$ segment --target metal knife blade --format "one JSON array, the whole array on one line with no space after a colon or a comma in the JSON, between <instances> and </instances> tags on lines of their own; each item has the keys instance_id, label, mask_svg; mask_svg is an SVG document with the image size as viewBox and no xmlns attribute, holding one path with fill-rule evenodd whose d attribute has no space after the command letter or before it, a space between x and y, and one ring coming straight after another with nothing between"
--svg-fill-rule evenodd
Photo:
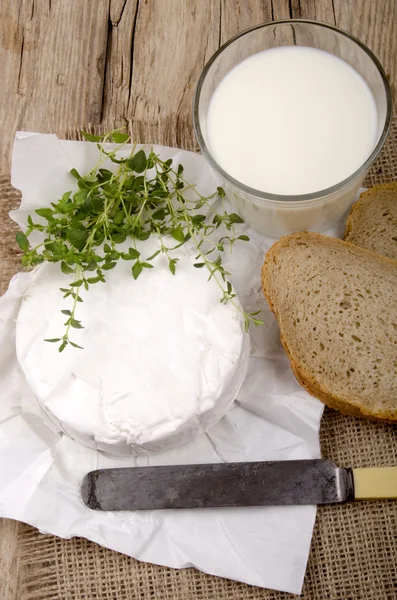
<instances>
[{"instance_id":1,"label":"metal knife blade","mask_svg":"<svg viewBox=\"0 0 397 600\"><path fill-rule=\"evenodd\" d=\"M337 467L334 463L328 460L297 460L295 461L263 462L251 462L124 468L120 468L92 471L84 477L81 488L82 499L89 508L100 510L144 510L186 508L230 507L276 505L293 505L338 503L354 499L354 484L351 470Z\"/></svg>"}]
</instances>

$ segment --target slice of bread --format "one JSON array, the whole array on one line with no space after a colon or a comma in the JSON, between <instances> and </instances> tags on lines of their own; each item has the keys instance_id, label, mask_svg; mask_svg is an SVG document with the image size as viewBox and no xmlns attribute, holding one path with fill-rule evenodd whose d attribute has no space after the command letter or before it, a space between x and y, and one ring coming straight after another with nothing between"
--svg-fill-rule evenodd
<instances>
[{"instance_id":1,"label":"slice of bread","mask_svg":"<svg viewBox=\"0 0 397 600\"><path fill-rule=\"evenodd\" d=\"M297 380L306 390L329 406L351 415L397 422L397 262L343 241L314 233L300 232L285 237L274 244L267 254L262 271L262 283L265 296L279 323L281 338Z\"/></svg>"},{"instance_id":2,"label":"slice of bread","mask_svg":"<svg viewBox=\"0 0 397 600\"><path fill-rule=\"evenodd\" d=\"M347 241L376 252L393 259L397 259L397 182L393 182L371 188L362 194L359 199L353 206L349 215L344 238Z\"/></svg>"}]
</instances>

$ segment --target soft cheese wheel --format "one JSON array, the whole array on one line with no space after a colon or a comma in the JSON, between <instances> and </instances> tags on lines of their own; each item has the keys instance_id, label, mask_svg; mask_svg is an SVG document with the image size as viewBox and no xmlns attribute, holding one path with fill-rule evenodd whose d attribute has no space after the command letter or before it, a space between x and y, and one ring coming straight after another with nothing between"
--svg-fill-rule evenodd
<instances>
[{"instance_id":1,"label":"soft cheese wheel","mask_svg":"<svg viewBox=\"0 0 397 600\"><path fill-rule=\"evenodd\" d=\"M93 284L88 292L82 290L83 303L79 303L76 317L82 321L84 330L71 329L71 339L85 348L81 350L68 347L62 354L57 351L58 344L46 343L44 338L56 338L63 334L65 317L60 311L72 308L70 299L63 299L59 287L67 287L70 278L59 272L59 266L49 264L38 269L21 305L16 328L17 356L28 383L43 408L68 436L87 446L120 455L163 450L189 440L208 429L221 419L234 400L245 377L248 357L248 340L243 328L243 318L235 306L220 304L220 289L214 280L207 282L208 270L193 268L194 259L186 255L179 258L175 277L170 273L166 259L161 256L155 260L155 269L145 269L136 282L131 275L131 262L120 261L116 268L106 274L107 282Z\"/></svg>"}]
</instances>

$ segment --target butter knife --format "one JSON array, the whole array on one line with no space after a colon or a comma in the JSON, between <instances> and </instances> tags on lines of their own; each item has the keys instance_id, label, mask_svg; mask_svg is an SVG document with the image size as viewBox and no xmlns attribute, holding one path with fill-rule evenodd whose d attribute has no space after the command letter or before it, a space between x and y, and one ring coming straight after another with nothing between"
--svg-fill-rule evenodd
<instances>
[{"instance_id":1,"label":"butter knife","mask_svg":"<svg viewBox=\"0 0 397 600\"><path fill-rule=\"evenodd\" d=\"M397 499L397 467L363 468L352 469L339 467L329 460L298 460L273 462L247 462L104 469L90 472L84 477L81 488L82 500L90 509L115 511L122 510L142 510L279 505L325 504L368 499Z\"/></svg>"}]
</instances>

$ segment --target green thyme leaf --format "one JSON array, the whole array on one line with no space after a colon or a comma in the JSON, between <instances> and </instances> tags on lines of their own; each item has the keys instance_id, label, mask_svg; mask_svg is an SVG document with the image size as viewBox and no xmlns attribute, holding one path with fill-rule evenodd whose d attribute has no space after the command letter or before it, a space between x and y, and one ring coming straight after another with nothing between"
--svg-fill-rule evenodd
<instances>
[{"instance_id":1,"label":"green thyme leaf","mask_svg":"<svg viewBox=\"0 0 397 600\"><path fill-rule=\"evenodd\" d=\"M111 136L112 141L117 144L122 144L128 142L129 138L129 136L128 134L124 134L120 132L113 132Z\"/></svg>"},{"instance_id":2,"label":"green thyme leaf","mask_svg":"<svg viewBox=\"0 0 397 600\"><path fill-rule=\"evenodd\" d=\"M80 180L82 179L80 175L76 169L74 168L73 167L70 171L70 174L75 178L78 180Z\"/></svg>"},{"instance_id":3,"label":"green thyme leaf","mask_svg":"<svg viewBox=\"0 0 397 600\"><path fill-rule=\"evenodd\" d=\"M76 343L71 341L70 339L69 341L70 345L74 347L75 348L80 349L84 349L84 348Z\"/></svg>"},{"instance_id":4,"label":"green thyme leaf","mask_svg":"<svg viewBox=\"0 0 397 600\"><path fill-rule=\"evenodd\" d=\"M143 150L139 150L134 156L129 159L128 158L127 164L129 168L133 171L138 173L142 173L146 168L147 162L145 153Z\"/></svg>"},{"instance_id":5,"label":"green thyme leaf","mask_svg":"<svg viewBox=\"0 0 397 600\"><path fill-rule=\"evenodd\" d=\"M102 140L101 136L94 135L90 133L82 131L81 133L85 140L89 141L90 142L98 142Z\"/></svg>"},{"instance_id":6,"label":"green thyme leaf","mask_svg":"<svg viewBox=\"0 0 397 600\"><path fill-rule=\"evenodd\" d=\"M206 220L206 216L204 215L195 215L191 217L192 223L195 225L197 225L204 222Z\"/></svg>"},{"instance_id":7,"label":"green thyme leaf","mask_svg":"<svg viewBox=\"0 0 397 600\"><path fill-rule=\"evenodd\" d=\"M120 210L118 211L117 211L113 218L113 220L114 224L119 225L121 225L122 224L124 220L126 215L124 210Z\"/></svg>"},{"instance_id":8,"label":"green thyme leaf","mask_svg":"<svg viewBox=\"0 0 397 600\"><path fill-rule=\"evenodd\" d=\"M174 276L176 272L176 265L177 259L169 259L169 269Z\"/></svg>"},{"instance_id":9,"label":"green thyme leaf","mask_svg":"<svg viewBox=\"0 0 397 600\"><path fill-rule=\"evenodd\" d=\"M137 250L133 248L129 248L128 252L132 259L138 259L140 256L140 252Z\"/></svg>"},{"instance_id":10,"label":"green thyme leaf","mask_svg":"<svg viewBox=\"0 0 397 600\"><path fill-rule=\"evenodd\" d=\"M73 319L71 319L71 327L75 328L76 329L83 329L83 326L82 326L80 321Z\"/></svg>"},{"instance_id":11,"label":"green thyme leaf","mask_svg":"<svg viewBox=\"0 0 397 600\"><path fill-rule=\"evenodd\" d=\"M21 250L26 251L29 249L29 244L28 239L24 233L22 232L17 232L16 237L16 241L18 245Z\"/></svg>"},{"instance_id":12,"label":"green thyme leaf","mask_svg":"<svg viewBox=\"0 0 397 600\"><path fill-rule=\"evenodd\" d=\"M180 242L184 242L185 240L185 236L183 231L181 227L177 227L173 229L171 233L173 238L177 241Z\"/></svg>"},{"instance_id":13,"label":"green thyme leaf","mask_svg":"<svg viewBox=\"0 0 397 600\"><path fill-rule=\"evenodd\" d=\"M243 219L237 214L236 213L232 213L228 215L230 223L244 223Z\"/></svg>"},{"instance_id":14,"label":"green thyme leaf","mask_svg":"<svg viewBox=\"0 0 397 600\"><path fill-rule=\"evenodd\" d=\"M114 262L107 262L109 263L105 263L102 267L103 270L109 270L113 269L116 265L118 263Z\"/></svg>"},{"instance_id":15,"label":"green thyme leaf","mask_svg":"<svg viewBox=\"0 0 397 600\"><path fill-rule=\"evenodd\" d=\"M70 339L69 341L70 345L74 347L74 348L81 349L83 350L84 348L76 343L71 341Z\"/></svg>"},{"instance_id":16,"label":"green thyme leaf","mask_svg":"<svg viewBox=\"0 0 397 600\"><path fill-rule=\"evenodd\" d=\"M48 208L40 208L35 210L36 214L37 214L48 220L53 220L54 218L53 213L54 215L54 211L52 209Z\"/></svg>"},{"instance_id":17,"label":"green thyme leaf","mask_svg":"<svg viewBox=\"0 0 397 600\"><path fill-rule=\"evenodd\" d=\"M68 240L72 246L79 250L83 249L89 235L88 231L75 228L71 228L67 230L66 235Z\"/></svg>"},{"instance_id":18,"label":"green thyme leaf","mask_svg":"<svg viewBox=\"0 0 397 600\"><path fill-rule=\"evenodd\" d=\"M161 253L161 250L157 250L156 252L146 259L148 260L152 260Z\"/></svg>"},{"instance_id":19,"label":"green thyme leaf","mask_svg":"<svg viewBox=\"0 0 397 600\"><path fill-rule=\"evenodd\" d=\"M143 271L143 267L141 263L139 262L137 262L133 265L132 270L132 274L134 279L136 280L142 272Z\"/></svg>"},{"instance_id":20,"label":"green thyme leaf","mask_svg":"<svg viewBox=\"0 0 397 600\"><path fill-rule=\"evenodd\" d=\"M62 273L66 274L70 274L74 272L73 268L72 268L63 261L61 263L61 269Z\"/></svg>"},{"instance_id":21,"label":"green thyme leaf","mask_svg":"<svg viewBox=\"0 0 397 600\"><path fill-rule=\"evenodd\" d=\"M159 209L152 214L152 218L156 220L162 220L165 218L166 214L166 209L163 207Z\"/></svg>"}]
</instances>

